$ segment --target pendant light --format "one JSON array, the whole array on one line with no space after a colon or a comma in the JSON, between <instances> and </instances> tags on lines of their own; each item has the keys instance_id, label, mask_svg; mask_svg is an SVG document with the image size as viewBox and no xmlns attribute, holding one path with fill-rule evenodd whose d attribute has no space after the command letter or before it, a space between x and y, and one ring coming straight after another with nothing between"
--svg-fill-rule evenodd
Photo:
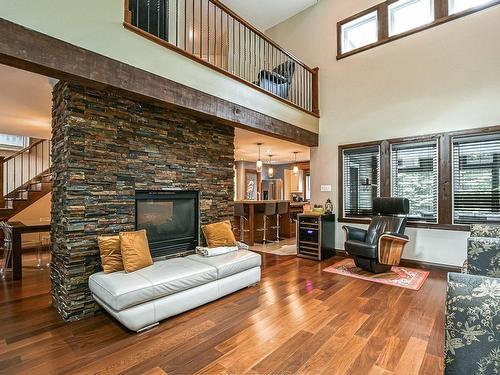
<instances>
[{"instance_id":1,"label":"pendant light","mask_svg":"<svg viewBox=\"0 0 500 375\"><path fill-rule=\"evenodd\" d=\"M256 163L256 169L257 173L261 173L262 171L262 166L263 164L261 158L261 147L262 143L257 143L258 147L258 159Z\"/></svg>"},{"instance_id":2,"label":"pendant light","mask_svg":"<svg viewBox=\"0 0 500 375\"><path fill-rule=\"evenodd\" d=\"M272 165L272 156L274 155L270 154L269 157L269 161L268 176L269 178L273 178L274 176L274 169Z\"/></svg>"},{"instance_id":3,"label":"pendant light","mask_svg":"<svg viewBox=\"0 0 500 375\"><path fill-rule=\"evenodd\" d=\"M293 173L296 175L300 174L299 173L299 168L297 162L297 154L300 152L293 152L294 154L294 160Z\"/></svg>"}]
</instances>

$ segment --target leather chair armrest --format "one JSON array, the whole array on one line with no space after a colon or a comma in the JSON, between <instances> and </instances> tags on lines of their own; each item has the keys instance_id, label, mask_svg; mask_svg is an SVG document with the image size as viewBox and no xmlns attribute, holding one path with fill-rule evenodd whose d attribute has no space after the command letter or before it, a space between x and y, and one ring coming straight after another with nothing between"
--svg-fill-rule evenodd
<instances>
[{"instance_id":1,"label":"leather chair armrest","mask_svg":"<svg viewBox=\"0 0 500 375\"><path fill-rule=\"evenodd\" d=\"M390 232L386 232L379 236L378 247L378 259L379 263L387 265L399 265L399 264L404 248L409 241L409 237L403 234L396 233Z\"/></svg>"},{"instance_id":2,"label":"leather chair armrest","mask_svg":"<svg viewBox=\"0 0 500 375\"><path fill-rule=\"evenodd\" d=\"M354 240L364 242L366 239L367 232L365 229L361 229L356 227L346 226L345 225L341 227L343 229L345 233L346 241L349 240Z\"/></svg>"}]
</instances>

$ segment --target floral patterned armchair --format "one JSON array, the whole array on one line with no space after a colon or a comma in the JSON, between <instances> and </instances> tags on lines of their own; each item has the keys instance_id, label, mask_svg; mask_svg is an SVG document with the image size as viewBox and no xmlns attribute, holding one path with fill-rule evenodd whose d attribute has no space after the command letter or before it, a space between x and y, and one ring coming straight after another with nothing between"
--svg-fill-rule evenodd
<instances>
[{"instance_id":1,"label":"floral patterned armchair","mask_svg":"<svg viewBox=\"0 0 500 375\"><path fill-rule=\"evenodd\" d=\"M472 225L467 247L467 257L462 274L452 273L448 274L448 287L446 303L445 332L445 374L500 374L500 278L500 226L486 225Z\"/></svg>"}]
</instances>

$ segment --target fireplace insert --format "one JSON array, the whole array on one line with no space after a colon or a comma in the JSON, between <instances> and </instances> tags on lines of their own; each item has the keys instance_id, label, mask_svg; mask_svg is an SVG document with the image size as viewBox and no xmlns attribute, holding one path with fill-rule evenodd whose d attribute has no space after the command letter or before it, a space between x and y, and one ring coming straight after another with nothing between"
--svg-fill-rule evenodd
<instances>
[{"instance_id":1,"label":"fireplace insert","mask_svg":"<svg viewBox=\"0 0 500 375\"><path fill-rule=\"evenodd\" d=\"M200 192L192 190L169 190L165 191L137 191L135 195L136 221L136 230L146 229L151 253L153 258L166 258L192 251L199 245L200 211Z\"/></svg>"}]
</instances>

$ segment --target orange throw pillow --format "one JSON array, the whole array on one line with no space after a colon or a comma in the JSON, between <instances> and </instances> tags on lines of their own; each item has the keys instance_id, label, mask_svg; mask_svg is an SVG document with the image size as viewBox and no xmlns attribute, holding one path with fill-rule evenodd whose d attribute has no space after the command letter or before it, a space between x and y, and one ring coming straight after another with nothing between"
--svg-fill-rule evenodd
<instances>
[{"instance_id":1,"label":"orange throw pillow","mask_svg":"<svg viewBox=\"0 0 500 375\"><path fill-rule=\"evenodd\" d=\"M202 226L202 230L206 239L208 247L211 248L225 246L233 246L237 245L235 237L232 231L231 222L228 220L221 222Z\"/></svg>"},{"instance_id":2,"label":"orange throw pillow","mask_svg":"<svg viewBox=\"0 0 500 375\"><path fill-rule=\"evenodd\" d=\"M153 264L146 234L146 230L139 230L141 231L122 232L119 234L121 246L121 251L124 268L127 273L139 270Z\"/></svg>"},{"instance_id":3,"label":"orange throw pillow","mask_svg":"<svg viewBox=\"0 0 500 375\"><path fill-rule=\"evenodd\" d=\"M105 273L110 273L123 270L124 269L121 252L120 241L120 237L117 235L113 236L98 236L97 239L99 247L102 265L103 269Z\"/></svg>"}]
</instances>

